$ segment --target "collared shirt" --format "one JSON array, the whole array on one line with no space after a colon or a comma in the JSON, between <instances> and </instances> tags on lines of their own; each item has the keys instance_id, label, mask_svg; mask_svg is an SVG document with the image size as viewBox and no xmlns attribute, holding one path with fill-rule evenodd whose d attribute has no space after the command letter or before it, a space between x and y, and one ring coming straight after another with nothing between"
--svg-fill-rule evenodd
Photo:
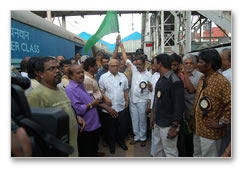
<instances>
[{"instance_id":1,"label":"collared shirt","mask_svg":"<svg viewBox=\"0 0 243 169\"><path fill-rule=\"evenodd\" d=\"M193 113L192 108L195 97L195 93L189 93L185 87L184 91L185 105L185 118L188 119L193 115ZM197 89L197 86L200 78L203 74L195 69L194 69L190 75L189 74L189 78L191 82L195 89Z\"/></svg>"},{"instance_id":2,"label":"collared shirt","mask_svg":"<svg viewBox=\"0 0 243 169\"><path fill-rule=\"evenodd\" d=\"M105 95L111 100L112 104L112 108L119 112L125 109L125 104L124 91L129 88L128 85L128 81L126 77L123 73L118 72L115 76L109 71L108 72L102 75L99 81L99 84L101 91L105 92ZM106 112L105 110L102 111Z\"/></svg>"},{"instance_id":3,"label":"collared shirt","mask_svg":"<svg viewBox=\"0 0 243 169\"><path fill-rule=\"evenodd\" d=\"M193 86L196 87L197 87L198 83L200 79L203 74L197 70L195 68L189 76L190 79Z\"/></svg>"},{"instance_id":4,"label":"collared shirt","mask_svg":"<svg viewBox=\"0 0 243 169\"><path fill-rule=\"evenodd\" d=\"M73 154L69 155L72 156L78 156L77 144L78 130L78 124L76 119L75 114L72 108L70 101L66 95L63 89L64 88L59 87L55 90L48 88L45 86L41 84L40 84L30 92L27 97L29 105L32 107L54 108L60 108L62 109L68 114L69 118L69 144L73 146L75 150Z\"/></svg>"},{"instance_id":5,"label":"collared shirt","mask_svg":"<svg viewBox=\"0 0 243 169\"><path fill-rule=\"evenodd\" d=\"M20 73L22 77L30 78L28 76L28 73L24 72L22 72Z\"/></svg>"},{"instance_id":6,"label":"collared shirt","mask_svg":"<svg viewBox=\"0 0 243 169\"><path fill-rule=\"evenodd\" d=\"M171 126L173 121L180 121L182 117L184 110L184 88L183 83L176 74L172 71L168 71L165 75L165 76L160 77L156 84L155 90L154 103L153 109L155 117L154 119L156 124L161 127L167 127Z\"/></svg>"},{"instance_id":7,"label":"collared shirt","mask_svg":"<svg viewBox=\"0 0 243 169\"><path fill-rule=\"evenodd\" d=\"M149 93L148 86L147 82L151 80L152 74L146 70L143 72L139 72L135 66L132 63L129 59L127 59L126 64L130 64L132 69L132 78L130 94L130 98L133 103L146 102L149 100ZM139 86L142 81L143 83L143 81L147 84L146 88L142 90Z\"/></svg>"},{"instance_id":8,"label":"collared shirt","mask_svg":"<svg viewBox=\"0 0 243 169\"><path fill-rule=\"evenodd\" d=\"M81 63L80 59L78 59L76 60L78 65L81 65Z\"/></svg>"},{"instance_id":9,"label":"collared shirt","mask_svg":"<svg viewBox=\"0 0 243 169\"><path fill-rule=\"evenodd\" d=\"M66 88L65 87L69 84L69 79L65 74L64 76L63 74L61 83L62 87Z\"/></svg>"},{"instance_id":10,"label":"collared shirt","mask_svg":"<svg viewBox=\"0 0 243 169\"><path fill-rule=\"evenodd\" d=\"M228 79L232 85L232 69L230 68L221 73L227 78L225 79Z\"/></svg>"},{"instance_id":11,"label":"collared shirt","mask_svg":"<svg viewBox=\"0 0 243 169\"><path fill-rule=\"evenodd\" d=\"M100 127L101 126L98 115L97 108L95 107L87 111L87 106L85 106L93 101L93 99L91 95L87 92L82 83L76 83L76 82L72 80L71 79L69 84L65 89L65 91L71 102L72 106L75 111L75 113L83 118L86 124L84 131L92 131Z\"/></svg>"},{"instance_id":12,"label":"collared shirt","mask_svg":"<svg viewBox=\"0 0 243 169\"><path fill-rule=\"evenodd\" d=\"M107 73L108 71L109 70L103 68L97 72L96 77L97 82L99 82L100 78L103 74Z\"/></svg>"},{"instance_id":13,"label":"collared shirt","mask_svg":"<svg viewBox=\"0 0 243 169\"><path fill-rule=\"evenodd\" d=\"M100 90L98 86L98 84L96 80L92 75L85 71L85 75L84 82L83 81L84 86L88 93L94 97L96 99L101 99L102 97Z\"/></svg>"},{"instance_id":14,"label":"collared shirt","mask_svg":"<svg viewBox=\"0 0 243 169\"><path fill-rule=\"evenodd\" d=\"M31 84L29 88L25 90L25 94L26 96L35 88L39 85L41 84L35 79L30 79Z\"/></svg>"},{"instance_id":15,"label":"collared shirt","mask_svg":"<svg viewBox=\"0 0 243 169\"><path fill-rule=\"evenodd\" d=\"M195 122L195 127L196 135L204 137L209 139L216 140L220 139L221 137L225 135L225 128L213 129L215 128L207 128L205 124L205 122L211 119L216 120L223 120L224 124L229 124L231 121L231 86L229 82L224 76L217 72L215 72L208 78L207 85L203 90L203 81L205 78L205 76L202 76L199 81L197 90L194 104L193 106ZM210 103L209 104L210 106L208 112L207 110L207 115L204 119L203 117L203 112L200 108L200 99L207 97Z\"/></svg>"},{"instance_id":16,"label":"collared shirt","mask_svg":"<svg viewBox=\"0 0 243 169\"><path fill-rule=\"evenodd\" d=\"M152 87L153 89L151 93L150 91L150 98L151 102L150 107L152 110L154 100L155 88L157 82L160 77L160 73L156 72L152 75L152 77L150 81L151 85L152 83Z\"/></svg>"}]
</instances>

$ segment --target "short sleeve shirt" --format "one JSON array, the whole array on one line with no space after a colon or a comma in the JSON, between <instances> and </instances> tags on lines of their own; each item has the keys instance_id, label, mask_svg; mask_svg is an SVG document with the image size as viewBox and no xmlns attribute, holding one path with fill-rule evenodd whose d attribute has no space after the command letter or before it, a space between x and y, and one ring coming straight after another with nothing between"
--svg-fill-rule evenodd
<instances>
[{"instance_id":1,"label":"short sleeve shirt","mask_svg":"<svg viewBox=\"0 0 243 169\"><path fill-rule=\"evenodd\" d=\"M126 77L123 73L118 72L115 76L112 73L111 75L110 71L102 75L99 81L99 85L102 92L103 91L107 97L111 100L112 104L112 108L119 112L125 109L125 104L124 91L129 88L128 85L128 81Z\"/></svg>"}]
</instances>

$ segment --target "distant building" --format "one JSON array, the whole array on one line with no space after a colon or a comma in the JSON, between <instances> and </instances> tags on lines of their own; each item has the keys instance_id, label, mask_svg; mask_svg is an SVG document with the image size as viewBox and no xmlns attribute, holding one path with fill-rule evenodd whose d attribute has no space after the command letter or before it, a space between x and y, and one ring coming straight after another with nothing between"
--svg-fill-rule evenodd
<instances>
[{"instance_id":1,"label":"distant building","mask_svg":"<svg viewBox=\"0 0 243 169\"><path fill-rule=\"evenodd\" d=\"M137 50L135 49L141 48L141 33L137 32L135 32L131 34L121 40L122 41L127 53L133 53Z\"/></svg>"},{"instance_id":2,"label":"distant building","mask_svg":"<svg viewBox=\"0 0 243 169\"><path fill-rule=\"evenodd\" d=\"M220 28L216 27L212 27L211 40L213 42L220 42L224 41L227 37ZM210 40L210 29L206 27L205 27L201 37L201 41L204 42L209 42ZM199 40L200 42L200 33L195 33L194 36L194 40L198 42ZM228 34L229 34L226 30L225 32Z\"/></svg>"},{"instance_id":3,"label":"distant building","mask_svg":"<svg viewBox=\"0 0 243 169\"><path fill-rule=\"evenodd\" d=\"M137 32L135 32L122 39L121 40L125 48L127 53L132 54L130 53L135 53L136 49L141 48L141 33ZM111 44L105 41L101 40L99 40L97 44L95 44L99 46L100 47L105 47L111 52L113 52L116 44ZM78 36L87 41L92 35L89 34L85 32L83 32L78 35Z\"/></svg>"},{"instance_id":4,"label":"distant building","mask_svg":"<svg viewBox=\"0 0 243 169\"><path fill-rule=\"evenodd\" d=\"M114 48L113 50L113 45L105 41L101 40L99 40L96 44L96 46L103 48L105 48L110 51L113 52ZM87 41L92 35L85 32L83 32L78 35L78 36L83 39Z\"/></svg>"}]
</instances>

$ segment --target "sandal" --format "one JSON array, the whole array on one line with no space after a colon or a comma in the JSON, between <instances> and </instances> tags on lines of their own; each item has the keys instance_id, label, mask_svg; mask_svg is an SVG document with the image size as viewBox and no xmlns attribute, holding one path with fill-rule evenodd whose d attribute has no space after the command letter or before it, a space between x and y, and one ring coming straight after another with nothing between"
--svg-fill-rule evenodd
<instances>
[{"instance_id":1,"label":"sandal","mask_svg":"<svg viewBox=\"0 0 243 169\"><path fill-rule=\"evenodd\" d=\"M133 145L137 143L138 142L140 141L138 141L132 140L130 143L130 145Z\"/></svg>"}]
</instances>

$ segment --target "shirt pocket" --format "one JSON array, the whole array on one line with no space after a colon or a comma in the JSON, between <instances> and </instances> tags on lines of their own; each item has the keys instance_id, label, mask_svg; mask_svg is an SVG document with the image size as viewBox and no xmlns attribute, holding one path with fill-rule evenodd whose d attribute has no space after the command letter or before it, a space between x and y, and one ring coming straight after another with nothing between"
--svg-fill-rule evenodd
<instances>
[{"instance_id":1,"label":"shirt pocket","mask_svg":"<svg viewBox=\"0 0 243 169\"><path fill-rule=\"evenodd\" d=\"M126 81L122 80L120 82L119 80L118 86L120 89L125 90L125 82Z\"/></svg>"}]
</instances>

